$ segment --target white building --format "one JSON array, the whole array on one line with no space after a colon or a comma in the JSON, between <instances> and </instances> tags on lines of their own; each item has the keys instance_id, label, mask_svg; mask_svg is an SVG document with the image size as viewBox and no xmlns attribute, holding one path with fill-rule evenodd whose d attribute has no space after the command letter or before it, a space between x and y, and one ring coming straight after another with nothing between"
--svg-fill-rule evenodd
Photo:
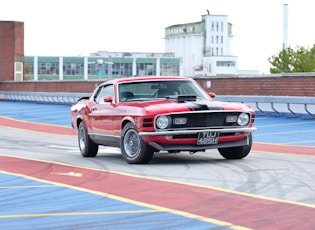
<instances>
[{"instance_id":1,"label":"white building","mask_svg":"<svg viewBox=\"0 0 315 230\"><path fill-rule=\"evenodd\" d=\"M216 15L208 14L202 16L202 21L198 22L175 25L165 28L165 52L174 52L176 57L182 57L183 63L183 75L190 76L206 76L229 75L238 75L238 56L231 56L232 42L232 24L227 21L227 15Z\"/></svg>"}]
</instances>

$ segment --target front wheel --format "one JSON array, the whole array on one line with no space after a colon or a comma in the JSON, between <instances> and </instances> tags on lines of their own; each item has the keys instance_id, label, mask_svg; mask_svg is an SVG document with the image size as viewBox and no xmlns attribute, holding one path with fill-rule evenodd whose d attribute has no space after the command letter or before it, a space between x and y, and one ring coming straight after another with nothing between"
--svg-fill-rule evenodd
<instances>
[{"instance_id":1,"label":"front wheel","mask_svg":"<svg viewBox=\"0 0 315 230\"><path fill-rule=\"evenodd\" d=\"M222 156L227 159L241 159L247 156L249 153L251 149L252 143L252 135L251 133L248 137L248 145L244 146L235 147L223 148L219 148L218 150L221 155Z\"/></svg>"},{"instance_id":2,"label":"front wheel","mask_svg":"<svg viewBox=\"0 0 315 230\"><path fill-rule=\"evenodd\" d=\"M153 148L147 145L138 134L134 127L132 123L127 123L123 128L122 132L121 143L121 149L122 155L125 161L129 163L136 164L146 164L152 159L154 152Z\"/></svg>"},{"instance_id":3,"label":"front wheel","mask_svg":"<svg viewBox=\"0 0 315 230\"><path fill-rule=\"evenodd\" d=\"M80 121L78 132L78 142L80 151L82 156L85 157L94 157L97 155L98 149L99 146L92 141L88 135L87 130L83 121L81 123Z\"/></svg>"}]
</instances>

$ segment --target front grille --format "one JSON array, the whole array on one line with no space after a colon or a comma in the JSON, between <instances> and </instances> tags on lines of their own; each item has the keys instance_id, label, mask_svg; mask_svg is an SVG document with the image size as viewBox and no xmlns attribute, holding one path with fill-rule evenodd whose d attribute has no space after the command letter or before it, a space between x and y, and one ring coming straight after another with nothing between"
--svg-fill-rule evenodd
<instances>
[{"instance_id":1,"label":"front grille","mask_svg":"<svg viewBox=\"0 0 315 230\"><path fill-rule=\"evenodd\" d=\"M171 116L173 121L177 118L186 118L186 124L182 124L178 125L173 123L168 129L187 128L196 128L217 127L223 127L238 126L236 122L228 122L226 121L226 117L231 116L238 117L238 115L242 112L211 112L207 113L198 113L176 114L172 114Z\"/></svg>"}]
</instances>

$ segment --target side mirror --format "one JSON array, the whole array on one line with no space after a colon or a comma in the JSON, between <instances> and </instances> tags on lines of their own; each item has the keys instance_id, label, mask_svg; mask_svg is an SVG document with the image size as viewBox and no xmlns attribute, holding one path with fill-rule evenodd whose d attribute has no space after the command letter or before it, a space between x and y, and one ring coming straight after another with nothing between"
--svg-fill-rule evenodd
<instances>
[{"instance_id":1,"label":"side mirror","mask_svg":"<svg viewBox=\"0 0 315 230\"><path fill-rule=\"evenodd\" d=\"M210 93L208 94L211 98L215 98L216 96L216 94L214 93Z\"/></svg>"},{"instance_id":2,"label":"side mirror","mask_svg":"<svg viewBox=\"0 0 315 230\"><path fill-rule=\"evenodd\" d=\"M104 102L106 102L109 103L107 102L112 103L113 99L111 96L108 96L104 97Z\"/></svg>"}]
</instances>

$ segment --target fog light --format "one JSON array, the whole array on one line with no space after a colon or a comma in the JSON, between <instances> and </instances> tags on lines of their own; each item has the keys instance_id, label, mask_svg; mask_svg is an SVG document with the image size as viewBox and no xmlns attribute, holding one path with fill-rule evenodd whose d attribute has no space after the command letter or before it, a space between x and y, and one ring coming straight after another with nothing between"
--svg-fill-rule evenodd
<instances>
[{"instance_id":1,"label":"fog light","mask_svg":"<svg viewBox=\"0 0 315 230\"><path fill-rule=\"evenodd\" d=\"M183 118L175 118L174 120L174 124L177 125L181 125L186 124L187 120L184 116Z\"/></svg>"}]
</instances>

